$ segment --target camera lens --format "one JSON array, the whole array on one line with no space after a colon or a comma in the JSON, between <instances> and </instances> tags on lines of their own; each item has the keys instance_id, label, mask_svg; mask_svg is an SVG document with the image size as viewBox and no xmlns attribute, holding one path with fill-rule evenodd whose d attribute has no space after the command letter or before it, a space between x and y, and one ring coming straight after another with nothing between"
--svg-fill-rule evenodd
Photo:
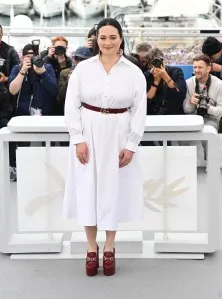
<instances>
[{"instance_id":1,"label":"camera lens","mask_svg":"<svg viewBox=\"0 0 222 299\"><path fill-rule=\"evenodd\" d=\"M43 67L44 63L44 61L40 56L36 56L31 59L32 64L33 64L38 68L39 68Z\"/></svg>"},{"instance_id":2,"label":"camera lens","mask_svg":"<svg viewBox=\"0 0 222 299\"><path fill-rule=\"evenodd\" d=\"M160 68L162 64L163 60L160 58L154 58L152 62L152 65L157 68Z\"/></svg>"},{"instance_id":3,"label":"camera lens","mask_svg":"<svg viewBox=\"0 0 222 299\"><path fill-rule=\"evenodd\" d=\"M203 116L205 116L207 113L207 106L209 99L206 95L200 94L199 97L199 107L197 109L197 114Z\"/></svg>"},{"instance_id":4,"label":"camera lens","mask_svg":"<svg viewBox=\"0 0 222 299\"><path fill-rule=\"evenodd\" d=\"M62 46L56 46L55 49L55 54L58 55L64 55L66 51L66 48Z\"/></svg>"}]
</instances>

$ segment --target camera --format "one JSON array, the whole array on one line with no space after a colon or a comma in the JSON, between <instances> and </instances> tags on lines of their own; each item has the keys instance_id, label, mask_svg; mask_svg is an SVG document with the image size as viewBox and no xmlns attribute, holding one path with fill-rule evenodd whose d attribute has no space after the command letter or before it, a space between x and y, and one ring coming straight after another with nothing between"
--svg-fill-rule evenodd
<instances>
[{"instance_id":1,"label":"camera","mask_svg":"<svg viewBox=\"0 0 222 299\"><path fill-rule=\"evenodd\" d=\"M40 40L38 39L34 40L32 40L32 48L35 56L39 55L39 50Z\"/></svg>"},{"instance_id":2,"label":"camera","mask_svg":"<svg viewBox=\"0 0 222 299\"><path fill-rule=\"evenodd\" d=\"M161 67L163 64L163 58L157 58L159 57L156 58L155 57L151 63L152 65L153 66L157 68L161 68Z\"/></svg>"},{"instance_id":3,"label":"camera","mask_svg":"<svg viewBox=\"0 0 222 299\"><path fill-rule=\"evenodd\" d=\"M206 95L204 94L200 94L199 97L199 104L197 110L197 114L203 116L205 116L207 113L208 108L207 106L209 102L210 98Z\"/></svg>"},{"instance_id":4,"label":"camera","mask_svg":"<svg viewBox=\"0 0 222 299\"><path fill-rule=\"evenodd\" d=\"M44 64L44 60L40 57L42 56L35 56L31 58L31 62L33 66L33 64L38 68L44 67L43 66Z\"/></svg>"},{"instance_id":5,"label":"camera","mask_svg":"<svg viewBox=\"0 0 222 299\"><path fill-rule=\"evenodd\" d=\"M55 49L55 55L60 55L58 56L63 55L66 53L66 48L62 46L56 46Z\"/></svg>"}]
</instances>

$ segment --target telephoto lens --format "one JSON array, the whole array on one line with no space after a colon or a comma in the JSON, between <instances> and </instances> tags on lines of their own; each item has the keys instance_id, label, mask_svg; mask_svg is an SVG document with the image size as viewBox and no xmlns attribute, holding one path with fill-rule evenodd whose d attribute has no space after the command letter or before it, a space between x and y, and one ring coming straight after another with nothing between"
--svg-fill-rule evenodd
<instances>
[{"instance_id":1,"label":"telephoto lens","mask_svg":"<svg viewBox=\"0 0 222 299\"><path fill-rule=\"evenodd\" d=\"M209 100L208 96L200 94L199 97L200 101L199 99L199 105L197 109L197 114L203 116L205 116L207 113L208 108L207 105L209 101Z\"/></svg>"}]
</instances>

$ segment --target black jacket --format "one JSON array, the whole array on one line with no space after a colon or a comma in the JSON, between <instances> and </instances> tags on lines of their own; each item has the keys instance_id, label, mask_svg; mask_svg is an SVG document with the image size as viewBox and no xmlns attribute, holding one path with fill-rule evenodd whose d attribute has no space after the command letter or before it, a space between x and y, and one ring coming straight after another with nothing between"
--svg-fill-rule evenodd
<instances>
[{"instance_id":1,"label":"black jacket","mask_svg":"<svg viewBox=\"0 0 222 299\"><path fill-rule=\"evenodd\" d=\"M219 78L220 79L222 79L222 72L211 72L211 74ZM222 65L222 56L214 62L217 64Z\"/></svg>"},{"instance_id":2,"label":"black jacket","mask_svg":"<svg viewBox=\"0 0 222 299\"><path fill-rule=\"evenodd\" d=\"M5 60L3 67L0 67L0 71L4 73L5 75L5 76L9 77L11 71L14 66L20 63L19 57L18 54L14 48L6 43L2 41L1 40L0 47L0 58Z\"/></svg>"},{"instance_id":3,"label":"black jacket","mask_svg":"<svg viewBox=\"0 0 222 299\"><path fill-rule=\"evenodd\" d=\"M51 64L55 72L55 74L58 81L59 77L59 76L62 69L71 68L72 66L72 61L69 57L65 55L66 62L66 66L63 68L61 68L58 62L58 60L53 57L45 56L44 58L44 62L48 64Z\"/></svg>"},{"instance_id":4,"label":"black jacket","mask_svg":"<svg viewBox=\"0 0 222 299\"><path fill-rule=\"evenodd\" d=\"M171 78L175 83L179 90L178 92L176 88L169 88L166 83L161 80L156 92L154 99L147 99L147 115L160 114L171 115L175 115L184 114L183 109L183 102L186 96L187 87L186 86L186 81L185 81L183 72L179 67L166 66L166 70ZM145 75L147 82L147 93L151 87L154 80L153 75L148 71Z\"/></svg>"},{"instance_id":5,"label":"black jacket","mask_svg":"<svg viewBox=\"0 0 222 299\"><path fill-rule=\"evenodd\" d=\"M1 83L0 84L0 128L5 126L10 118L10 117L12 113L12 106L10 103L10 96L8 91L6 87Z\"/></svg>"}]
</instances>

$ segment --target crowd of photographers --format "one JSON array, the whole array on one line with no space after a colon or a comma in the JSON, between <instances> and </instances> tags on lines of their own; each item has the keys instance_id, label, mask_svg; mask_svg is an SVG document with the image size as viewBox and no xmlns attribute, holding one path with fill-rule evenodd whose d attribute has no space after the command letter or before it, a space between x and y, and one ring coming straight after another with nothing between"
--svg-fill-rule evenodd
<instances>
[{"instance_id":1,"label":"crowd of photographers","mask_svg":"<svg viewBox=\"0 0 222 299\"><path fill-rule=\"evenodd\" d=\"M0 24L0 128L6 126L11 117L21 115L63 115L66 92L69 78L76 65L83 60L90 58L93 54L94 42L96 37L96 33L93 27L88 34L86 45L77 48L73 53L71 58L67 56L66 52L68 44L68 40L63 36L59 36L52 39L52 43L47 49L39 53L39 41L35 40L25 46L22 51L22 59L20 60L18 55L13 47L2 41L3 29ZM203 116L205 124L213 126L217 131L222 113L222 45L215 37L208 37L203 44L201 53L193 59L193 76L185 80L183 72L178 66L165 65L164 53L158 48L152 48L150 44L146 42L141 43L137 45L135 53L126 56L130 61L138 66L142 70L147 82L147 115L161 115L199 114ZM15 145L11 144L10 149L10 176L12 181L16 179Z\"/></svg>"}]
</instances>

